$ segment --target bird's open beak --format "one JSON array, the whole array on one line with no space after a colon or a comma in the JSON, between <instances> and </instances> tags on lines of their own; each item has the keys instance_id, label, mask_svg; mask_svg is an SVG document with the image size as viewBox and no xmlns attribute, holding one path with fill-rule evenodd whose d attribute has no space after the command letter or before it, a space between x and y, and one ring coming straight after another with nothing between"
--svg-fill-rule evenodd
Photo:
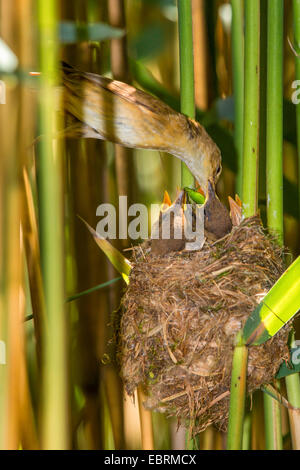
<instances>
[{"instance_id":1,"label":"bird's open beak","mask_svg":"<svg viewBox=\"0 0 300 470\"><path fill-rule=\"evenodd\" d=\"M181 207L185 207L184 206L186 199L185 191L183 190L179 190L177 194L173 204L166 190L165 192L163 202L161 206L161 212L163 213L169 210L169 208L176 205L180 205Z\"/></svg>"}]
</instances>

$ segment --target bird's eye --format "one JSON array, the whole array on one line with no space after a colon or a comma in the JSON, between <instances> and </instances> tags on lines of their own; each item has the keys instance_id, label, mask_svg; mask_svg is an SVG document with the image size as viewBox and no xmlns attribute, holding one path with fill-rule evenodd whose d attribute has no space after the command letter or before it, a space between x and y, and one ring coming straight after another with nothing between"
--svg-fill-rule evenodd
<instances>
[{"instance_id":1,"label":"bird's eye","mask_svg":"<svg viewBox=\"0 0 300 470\"><path fill-rule=\"evenodd\" d=\"M216 175L219 175L221 171L221 166L219 165L216 172Z\"/></svg>"}]
</instances>

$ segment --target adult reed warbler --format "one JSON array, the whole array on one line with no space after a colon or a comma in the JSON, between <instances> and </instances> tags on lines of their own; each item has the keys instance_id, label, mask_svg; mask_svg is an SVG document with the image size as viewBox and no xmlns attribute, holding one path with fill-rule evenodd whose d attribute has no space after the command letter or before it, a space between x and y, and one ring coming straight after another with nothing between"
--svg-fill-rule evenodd
<instances>
[{"instance_id":1,"label":"adult reed warbler","mask_svg":"<svg viewBox=\"0 0 300 470\"><path fill-rule=\"evenodd\" d=\"M174 110L160 100L130 85L92 73L81 71L63 62L62 70L64 110L67 118L67 125L63 132L64 137L77 137L102 139L117 143L127 147L157 150L167 152L182 160L187 166L206 194L209 180L214 187L221 172L221 154L219 149L201 124Z\"/></svg>"}]
</instances>

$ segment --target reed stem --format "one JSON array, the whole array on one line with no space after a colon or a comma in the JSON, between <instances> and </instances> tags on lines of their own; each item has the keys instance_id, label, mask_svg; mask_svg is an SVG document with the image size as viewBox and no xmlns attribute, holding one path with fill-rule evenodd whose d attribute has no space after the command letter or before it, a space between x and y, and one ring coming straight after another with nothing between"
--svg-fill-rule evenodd
<instances>
[{"instance_id":1,"label":"reed stem","mask_svg":"<svg viewBox=\"0 0 300 470\"><path fill-rule=\"evenodd\" d=\"M281 414L280 405L277 401L267 394L265 392L264 397L264 408L265 426L265 430L266 450L282 450L283 441L282 440Z\"/></svg>"},{"instance_id":2,"label":"reed stem","mask_svg":"<svg viewBox=\"0 0 300 470\"><path fill-rule=\"evenodd\" d=\"M283 241L283 191L282 193L283 179L282 161L283 155L283 0L274 0L268 3L268 10L267 67L267 110L266 133L266 179L267 201L267 222L270 231L275 232L281 245ZM281 412L279 403L267 394L264 394L264 403L266 446L267 450L278 450L282 449Z\"/></svg>"},{"instance_id":3,"label":"reed stem","mask_svg":"<svg viewBox=\"0 0 300 470\"><path fill-rule=\"evenodd\" d=\"M267 138L266 136L267 132L266 128L267 124L267 60L268 52L267 48L268 32L267 24L268 22L268 0L260 0L260 20L261 24L260 43L260 113L259 136L259 169L258 180L259 178L258 187L258 201L261 219L264 224L267 224L266 207L266 142Z\"/></svg>"},{"instance_id":4,"label":"reed stem","mask_svg":"<svg viewBox=\"0 0 300 470\"><path fill-rule=\"evenodd\" d=\"M232 365L232 371L230 395L229 419L227 441L227 450L242 450L244 418L245 399L246 391L247 364L248 356L248 349L241 341L241 335L238 335L237 344L234 351Z\"/></svg>"},{"instance_id":5,"label":"reed stem","mask_svg":"<svg viewBox=\"0 0 300 470\"><path fill-rule=\"evenodd\" d=\"M266 146L267 152L267 173L266 177L267 193L267 220L269 229L277 234L279 238L279 242L283 243L283 137L283 15L284 11L283 6L283 0L272 0L268 5L268 49L267 72L267 142Z\"/></svg>"},{"instance_id":6,"label":"reed stem","mask_svg":"<svg viewBox=\"0 0 300 470\"><path fill-rule=\"evenodd\" d=\"M244 420L243 427L242 450L250 450L251 448L251 441L252 421L252 417L250 413L249 413L245 416Z\"/></svg>"},{"instance_id":7,"label":"reed stem","mask_svg":"<svg viewBox=\"0 0 300 470\"><path fill-rule=\"evenodd\" d=\"M259 53L260 37L260 0L245 0L245 84L244 107L244 118L243 187L243 210L245 218L255 215L257 211L258 153L259 129L259 103L260 99L259 88L260 52ZM227 443L227 449L232 450L238 450L242 448L246 386L248 349L243 343L241 339L241 332L237 337L237 343L233 354L231 388L230 398L229 421Z\"/></svg>"},{"instance_id":8,"label":"reed stem","mask_svg":"<svg viewBox=\"0 0 300 470\"><path fill-rule=\"evenodd\" d=\"M259 87L260 65L260 0L245 0L245 87L244 110L244 145L243 174L247 176L243 178L243 190L242 195L244 216L249 217L257 213L257 198L258 162L259 122Z\"/></svg>"},{"instance_id":9,"label":"reed stem","mask_svg":"<svg viewBox=\"0 0 300 470\"><path fill-rule=\"evenodd\" d=\"M178 16L179 38L180 60L180 78L181 100L181 112L193 119L195 118L195 108L194 85L194 69L193 46L192 19L192 9L191 0L178 0ZM194 187L194 178L193 176L184 163L181 163L181 183L182 187Z\"/></svg>"},{"instance_id":10,"label":"reed stem","mask_svg":"<svg viewBox=\"0 0 300 470\"><path fill-rule=\"evenodd\" d=\"M152 415L151 411L147 410L143 407L143 401L145 401L145 396L140 385L137 390L138 399L138 403L140 419L141 434L142 450L154 450L154 439L153 432Z\"/></svg>"},{"instance_id":11,"label":"reed stem","mask_svg":"<svg viewBox=\"0 0 300 470\"><path fill-rule=\"evenodd\" d=\"M243 25L244 21L243 8L243 3L239 0L231 0L232 8L232 45L233 77L234 99L235 112L234 127L234 137L235 145L238 157L238 167L236 179L236 191L238 195L242 196L243 166L243 145L244 123L244 29Z\"/></svg>"},{"instance_id":12,"label":"reed stem","mask_svg":"<svg viewBox=\"0 0 300 470\"><path fill-rule=\"evenodd\" d=\"M178 0L178 17L179 39L180 63L180 89L181 93L180 98L180 107L182 113L193 119L195 118L194 70L193 39L192 5L191 0L190 0ZM193 176L184 163L182 161L181 166L181 186L193 188L195 184ZM194 445L187 432L186 443L186 448L191 449Z\"/></svg>"},{"instance_id":13,"label":"reed stem","mask_svg":"<svg viewBox=\"0 0 300 470\"><path fill-rule=\"evenodd\" d=\"M43 137L40 144L39 165L39 191L41 248L42 270L45 292L46 316L47 325L44 334L44 351L43 358L44 362L43 391L43 449L65 449L69 447L68 430L68 415L67 382L68 376L66 352L67 341L66 336L66 314L64 306L64 253L63 244L64 236L62 204L61 169L61 156L58 148L53 147L53 134L57 126L54 102L56 97L55 87L58 82L57 71L58 67L57 46L57 3L51 0L38 0L38 11L41 82L39 108L41 133Z\"/></svg>"}]
</instances>

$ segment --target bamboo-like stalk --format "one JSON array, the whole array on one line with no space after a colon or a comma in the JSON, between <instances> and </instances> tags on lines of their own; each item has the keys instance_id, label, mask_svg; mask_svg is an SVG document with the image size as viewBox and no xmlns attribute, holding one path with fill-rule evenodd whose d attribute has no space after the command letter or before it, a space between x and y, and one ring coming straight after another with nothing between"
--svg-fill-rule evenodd
<instances>
[{"instance_id":1,"label":"bamboo-like stalk","mask_svg":"<svg viewBox=\"0 0 300 470\"><path fill-rule=\"evenodd\" d=\"M1 148L0 171L0 211L1 215L0 244L0 263L1 267L0 282L0 421L0 448L9 450L16 449L20 446L21 434L21 378L24 331L22 326L24 301L23 290L23 264L20 231L21 203L20 180L24 153L19 152L25 140L21 124L21 112L24 108L24 97L22 88L19 83L14 89L7 86L6 95L6 104L0 107L0 132ZM5 2L1 2L0 6L1 30L1 37L16 51L22 67L24 58L19 44L24 37L24 30L20 31L20 25L22 18L20 5ZM14 35L13 29L18 28L19 35Z\"/></svg>"},{"instance_id":2,"label":"bamboo-like stalk","mask_svg":"<svg viewBox=\"0 0 300 470\"><path fill-rule=\"evenodd\" d=\"M283 154L283 11L283 0L274 0L268 3L268 38L267 83L267 173L266 179L267 187L267 220L269 229L278 235L280 244L283 240L283 168L282 164Z\"/></svg>"},{"instance_id":3,"label":"bamboo-like stalk","mask_svg":"<svg viewBox=\"0 0 300 470\"><path fill-rule=\"evenodd\" d=\"M266 133L267 113L266 109L267 103L267 40L268 30L267 26L268 4L268 0L260 0L260 19L262 27L261 26L260 41L260 111L259 142L259 173L258 177L259 181L258 188L258 196L260 215L263 223L266 223Z\"/></svg>"},{"instance_id":4,"label":"bamboo-like stalk","mask_svg":"<svg viewBox=\"0 0 300 470\"><path fill-rule=\"evenodd\" d=\"M19 325L17 324L18 331L14 328L13 334L18 337L20 352L20 374L18 388L19 388L18 393L19 416L20 424L20 442L22 449L29 450L35 450L39 449L39 444L33 407L32 398L29 385L27 364L26 357L26 342L24 328L24 315L26 307L26 303L25 286L20 286L20 298L21 316L18 320ZM21 248L23 255L23 261L25 261L23 241L23 237L21 237ZM20 325L20 319L23 325Z\"/></svg>"},{"instance_id":5,"label":"bamboo-like stalk","mask_svg":"<svg viewBox=\"0 0 300 470\"><path fill-rule=\"evenodd\" d=\"M200 449L203 450L216 450L214 447L216 439L216 431L213 426L209 426L204 432L200 434L201 438L200 443Z\"/></svg>"},{"instance_id":6,"label":"bamboo-like stalk","mask_svg":"<svg viewBox=\"0 0 300 470\"><path fill-rule=\"evenodd\" d=\"M244 420L243 429L242 448L242 450L250 450L251 448L251 439L252 421L252 417L250 413L249 413L245 416Z\"/></svg>"},{"instance_id":7,"label":"bamboo-like stalk","mask_svg":"<svg viewBox=\"0 0 300 470\"><path fill-rule=\"evenodd\" d=\"M245 0L245 84L244 107L244 127L243 182L243 206L244 216L248 217L257 213L257 175L259 124L259 75L260 65L259 61L260 27L260 0ZM244 409L245 403L248 348L242 343L240 335L238 335L233 357L230 401L229 420L227 443L227 448L233 450L242 449Z\"/></svg>"},{"instance_id":8,"label":"bamboo-like stalk","mask_svg":"<svg viewBox=\"0 0 300 470\"><path fill-rule=\"evenodd\" d=\"M258 178L257 174L259 131L259 85L260 55L259 49L260 39L260 0L245 0L245 73L244 128L244 141L243 172L245 176L243 179L243 190L242 195L244 216L248 217L257 213L257 182Z\"/></svg>"},{"instance_id":9,"label":"bamboo-like stalk","mask_svg":"<svg viewBox=\"0 0 300 470\"><path fill-rule=\"evenodd\" d=\"M106 373L106 377L112 382L106 384L110 395L114 395L114 397L108 395L108 404L110 408L110 412L115 443L117 449L124 447L124 424L122 400L124 401L122 386L118 373L115 369L111 369L110 374ZM133 158L134 154L132 149L126 148L116 144L114 148L115 163L117 183L118 195L126 195L130 204L134 202L134 170ZM131 81L127 49L127 36L125 35L121 38L111 40L110 59L111 57L111 69L114 79L128 83ZM108 13L109 21L112 26L126 30L126 24L125 3L121 0L108 0ZM141 430L142 446L144 447L143 439L151 439L153 442L153 432L152 419L145 419L144 413L148 416L149 412L139 402L140 426ZM128 240L119 240L119 246L128 247ZM118 409L111 406L112 402L120 402ZM143 431L143 427L142 423L147 423L148 428ZM118 385L112 389L111 384ZM138 400L140 400L140 394L138 394Z\"/></svg>"},{"instance_id":10,"label":"bamboo-like stalk","mask_svg":"<svg viewBox=\"0 0 300 470\"><path fill-rule=\"evenodd\" d=\"M230 400L229 419L227 441L227 450L241 450L242 448L244 412L245 405L246 387L247 367L248 353L248 349L241 341L241 336L238 334L237 343L234 351L232 365L232 371L230 395Z\"/></svg>"},{"instance_id":11,"label":"bamboo-like stalk","mask_svg":"<svg viewBox=\"0 0 300 470\"><path fill-rule=\"evenodd\" d=\"M190 435L190 431L188 430L186 430L185 441L186 442L185 446L186 450L193 450L194 448L194 441L192 437Z\"/></svg>"},{"instance_id":12,"label":"bamboo-like stalk","mask_svg":"<svg viewBox=\"0 0 300 470\"><path fill-rule=\"evenodd\" d=\"M66 348L67 344L66 325L66 314L64 306L64 255L63 244L64 236L62 206L61 165L59 148L53 148L53 133L57 127L56 118L53 103L55 103L55 87L58 81L57 72L57 21L56 2L49 0L39 0L38 5L38 12L41 78L40 99L39 105L41 132L43 136L40 147L39 164L39 198L42 271L45 290L45 298L47 321L47 329L44 333L43 417L42 427L43 433L43 449L65 449L69 447L68 426L68 377Z\"/></svg>"},{"instance_id":13,"label":"bamboo-like stalk","mask_svg":"<svg viewBox=\"0 0 300 470\"><path fill-rule=\"evenodd\" d=\"M265 426L265 430L266 450L281 450L283 445L281 427L281 415L280 404L274 399L266 393L264 395L264 408Z\"/></svg>"},{"instance_id":14,"label":"bamboo-like stalk","mask_svg":"<svg viewBox=\"0 0 300 470\"><path fill-rule=\"evenodd\" d=\"M265 439L264 426L262 426L264 421L263 416L264 418L263 401L263 392L257 391L252 395L251 412L251 419L252 423L251 430L251 450L263 450L265 447Z\"/></svg>"},{"instance_id":15,"label":"bamboo-like stalk","mask_svg":"<svg viewBox=\"0 0 300 470\"><path fill-rule=\"evenodd\" d=\"M195 117L194 66L193 41L192 3L191 0L178 0L178 18L179 40L180 64L180 96L181 112L186 115L194 119ZM194 178L193 176L184 163L181 163L181 187L194 187ZM186 433L186 449L193 449L193 441L190 436L189 432Z\"/></svg>"},{"instance_id":16,"label":"bamboo-like stalk","mask_svg":"<svg viewBox=\"0 0 300 470\"><path fill-rule=\"evenodd\" d=\"M232 46L233 80L234 98L235 108L234 131L234 139L238 157L238 169L236 179L236 191L238 195L242 196L243 166L243 144L244 122L244 30L243 25L244 21L243 8L243 3L239 0L231 0L232 8Z\"/></svg>"},{"instance_id":17,"label":"bamboo-like stalk","mask_svg":"<svg viewBox=\"0 0 300 470\"><path fill-rule=\"evenodd\" d=\"M141 434L142 450L154 450L154 437L152 432L149 432L149 430L152 430L152 413L148 410L143 407L143 401L145 401L144 393L139 385L137 392L139 412L140 418Z\"/></svg>"},{"instance_id":18,"label":"bamboo-like stalk","mask_svg":"<svg viewBox=\"0 0 300 470\"><path fill-rule=\"evenodd\" d=\"M124 195L128 196L130 202L133 200L133 188L132 179L134 167L133 164L133 150L115 144L115 161L118 190L119 195ZM111 40L111 69L113 76L116 80L122 81L128 83L130 82L130 71L127 53L127 39L126 35L124 37ZM108 0L108 15L111 26L126 29L125 6L123 0ZM126 246L127 242L123 244Z\"/></svg>"},{"instance_id":19,"label":"bamboo-like stalk","mask_svg":"<svg viewBox=\"0 0 300 470\"><path fill-rule=\"evenodd\" d=\"M98 257L86 231L81 221L77 220L76 214L80 215L90 221L95 221L95 211L100 201L109 200L109 196L106 194L107 188L106 156L105 145L93 140L81 139L77 141L68 141L66 147L66 171L68 175L67 199L68 203L69 224L71 247L70 254L73 259L73 268L68 274L73 279L71 291L77 290L79 292L97 284L101 284L108 280L108 264L104 258ZM76 371L76 385L83 391L84 399L84 409L80 410L85 419L81 424L83 428L85 447L91 450L103 449L103 435L104 429L102 425L104 409L101 402L101 394L99 388L102 375L101 357L107 351L106 347L108 334L107 327L110 308L108 291L96 291L85 297L80 297L72 307L71 315L78 315L78 321L75 328L75 347L72 356L73 367ZM75 64L84 70L99 72L99 65L98 56L100 48L94 43L86 42L75 47L67 46L64 50L64 56L68 62ZM81 2L62 2L63 12L63 18L67 18L79 23L83 22L90 23L103 20L99 10L107 6L105 2ZM79 102L78 109L82 108L84 102Z\"/></svg>"},{"instance_id":20,"label":"bamboo-like stalk","mask_svg":"<svg viewBox=\"0 0 300 470\"><path fill-rule=\"evenodd\" d=\"M260 214L263 221L266 222L266 124L267 114L266 110L267 96L267 43L268 27L267 29L268 0L260 0L260 21L262 26L260 33L260 109L259 156L259 176L258 195Z\"/></svg>"},{"instance_id":21,"label":"bamboo-like stalk","mask_svg":"<svg viewBox=\"0 0 300 470\"><path fill-rule=\"evenodd\" d=\"M191 0L178 0L178 16L179 38L180 60L180 79L181 101L181 112L186 115L194 119L195 117L194 77L193 39L192 24L192 9ZM187 168L185 164L181 163L181 183L182 187L194 187L194 177Z\"/></svg>"},{"instance_id":22,"label":"bamboo-like stalk","mask_svg":"<svg viewBox=\"0 0 300 470\"><path fill-rule=\"evenodd\" d=\"M268 3L268 33L267 48L268 52L267 61L267 97L266 146L266 179L267 201L267 220L269 229L277 235L280 244L283 240L283 194L282 190L283 180L282 160L283 156L283 40L283 0L274 0ZM281 416L280 404L267 394L264 394L264 403L266 446L267 450L278 450L282 449Z\"/></svg>"},{"instance_id":23,"label":"bamboo-like stalk","mask_svg":"<svg viewBox=\"0 0 300 470\"><path fill-rule=\"evenodd\" d=\"M197 107L204 111L208 109L208 56L208 41L206 23L206 9L205 0L192 0L192 18L193 28L192 26L193 38L194 64L195 98L196 107Z\"/></svg>"}]
</instances>

